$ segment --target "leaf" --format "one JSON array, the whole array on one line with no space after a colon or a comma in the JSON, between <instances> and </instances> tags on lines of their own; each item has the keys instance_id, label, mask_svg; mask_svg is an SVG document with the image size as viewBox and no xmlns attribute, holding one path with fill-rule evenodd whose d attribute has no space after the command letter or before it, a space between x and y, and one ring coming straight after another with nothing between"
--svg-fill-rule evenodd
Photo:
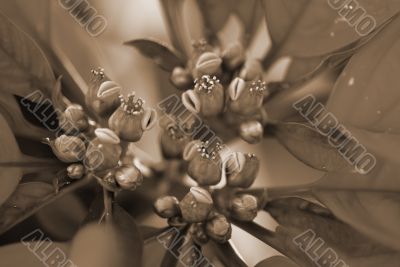
<instances>
[{"instance_id":1,"label":"leaf","mask_svg":"<svg viewBox=\"0 0 400 267\"><path fill-rule=\"evenodd\" d=\"M336 215L336 216L371 238L387 246L400 250L400 231L398 224L400 217L400 196L398 193L354 192L329 191L315 190L314 195Z\"/></svg>"},{"instance_id":2,"label":"leaf","mask_svg":"<svg viewBox=\"0 0 400 267\"><path fill-rule=\"evenodd\" d=\"M346 172L354 172L354 167L344 159L337 149L330 145L327 138L321 134L314 128L307 124L295 123L280 123L276 126L276 130L275 134L281 144L285 146L292 155L310 167L323 171Z\"/></svg>"},{"instance_id":3,"label":"leaf","mask_svg":"<svg viewBox=\"0 0 400 267\"><path fill-rule=\"evenodd\" d=\"M50 132L42 128L36 126L26 120L14 96L8 93L4 92L0 92L0 111L6 119L9 125L12 129L15 135L40 141L44 138L50 136L51 134Z\"/></svg>"},{"instance_id":4,"label":"leaf","mask_svg":"<svg viewBox=\"0 0 400 267\"><path fill-rule=\"evenodd\" d=\"M20 221L21 218L33 208L41 203L46 199L54 194L54 190L53 186L45 183L39 182L32 182L28 183L20 184L15 191L7 201L3 205L0 209L0 233L3 233L10 228L15 224Z\"/></svg>"},{"instance_id":5,"label":"leaf","mask_svg":"<svg viewBox=\"0 0 400 267\"><path fill-rule=\"evenodd\" d=\"M60 261L66 259L60 263L67 262L67 257L63 258L62 255L66 256L68 252L68 244L58 242L54 243L49 241L38 241L36 242L32 242L25 244L27 245L18 243L0 247L0 255L2 266L13 267L19 267L24 266L35 267L52 266L46 260L47 256L50 256L48 260L54 260L57 255L60 257ZM31 250L29 248L37 248Z\"/></svg>"},{"instance_id":6,"label":"leaf","mask_svg":"<svg viewBox=\"0 0 400 267\"><path fill-rule=\"evenodd\" d=\"M273 256L269 258L262 261L258 263L255 267L298 267L298 265L294 264L291 260L285 257L281 256Z\"/></svg>"},{"instance_id":7,"label":"leaf","mask_svg":"<svg viewBox=\"0 0 400 267\"><path fill-rule=\"evenodd\" d=\"M167 46L167 45L157 41L149 39L138 39L129 41L124 44L131 46L137 49L145 56L153 60L158 66L167 71L172 72L173 69L178 66L183 66L183 61L179 57L177 53L171 48Z\"/></svg>"},{"instance_id":8,"label":"leaf","mask_svg":"<svg viewBox=\"0 0 400 267\"><path fill-rule=\"evenodd\" d=\"M43 53L34 41L0 12L0 87L7 92L24 97L36 90L42 90L48 97L55 82L55 79L51 68Z\"/></svg>"},{"instance_id":9,"label":"leaf","mask_svg":"<svg viewBox=\"0 0 400 267\"><path fill-rule=\"evenodd\" d=\"M328 3L328 1L312 0L301 0L297 1L285 0L263 0L264 8L267 24L275 49L279 50L278 54L281 56L289 55L293 56L310 57L323 55L336 50L359 39L361 37L353 26L349 25L347 19L343 19L339 14L339 10L333 9ZM376 26L379 26L396 14L400 9L400 3L396 0L383 1L367 0L360 0L356 2L376 21Z\"/></svg>"},{"instance_id":10,"label":"leaf","mask_svg":"<svg viewBox=\"0 0 400 267\"><path fill-rule=\"evenodd\" d=\"M190 47L189 38L185 24L183 18L183 8L184 0L160 0L160 4L162 8L165 23L167 27L167 31L173 46L182 56L184 61L188 60L190 53Z\"/></svg>"},{"instance_id":11,"label":"leaf","mask_svg":"<svg viewBox=\"0 0 400 267\"><path fill-rule=\"evenodd\" d=\"M70 255L71 260L78 266L83 267L107 267L112 266L116 267L137 266L141 266L142 258L143 242L136 224L130 216L122 209L118 206L114 204L113 219L113 224L89 224L79 231L73 240Z\"/></svg>"},{"instance_id":12,"label":"leaf","mask_svg":"<svg viewBox=\"0 0 400 267\"><path fill-rule=\"evenodd\" d=\"M49 205L43 208L35 214L35 217L43 230L44 230L54 238L57 238L57 240L67 240L71 239L78 229L81 223L84 219L86 215L87 211L84 205L77 195L73 194L68 194L59 199L55 201Z\"/></svg>"},{"instance_id":13,"label":"leaf","mask_svg":"<svg viewBox=\"0 0 400 267\"><path fill-rule=\"evenodd\" d=\"M312 242L319 238L323 241L322 247L313 253L320 256L324 250L330 248L335 252L339 259L341 259L349 266L374 266L378 262L382 262L383 266L396 266L393 262L393 258L400 258L400 253L377 243L348 225L338 220L334 217L324 208L320 206L298 198L285 198L272 201L266 205L266 209L271 215L280 225L276 231L276 237L284 242L289 240L293 243L288 246L288 255L294 256L293 260L301 259L301 253L307 255L313 255L312 252L308 254L295 243L293 239L301 234L312 231L313 237L308 244L308 250ZM298 262L302 266L309 266L307 262ZM294 248L293 244L297 245Z\"/></svg>"},{"instance_id":14,"label":"leaf","mask_svg":"<svg viewBox=\"0 0 400 267\"><path fill-rule=\"evenodd\" d=\"M260 3L258 0L236 0L236 2L229 4L233 7L233 11L238 17L243 24L243 28L244 40L245 44L249 45L255 34L259 28L262 17L262 11ZM218 1L213 1L216 2Z\"/></svg>"},{"instance_id":15,"label":"leaf","mask_svg":"<svg viewBox=\"0 0 400 267\"><path fill-rule=\"evenodd\" d=\"M232 11L231 7L231 3L227 0L221 0L217 1L211 0L197 0L198 5L202 15L203 20L205 27L205 33L207 40L209 40L210 44L214 44L218 38L217 34L225 25Z\"/></svg>"},{"instance_id":16,"label":"leaf","mask_svg":"<svg viewBox=\"0 0 400 267\"><path fill-rule=\"evenodd\" d=\"M1 127L0 135L0 139L1 149L2 153L0 153L0 163L17 161L21 156L19 148L15 138L4 117L0 113L0 129ZM4 203L9 196L13 193L22 177L23 172L21 168L15 167L4 166L0 166L0 206Z\"/></svg>"},{"instance_id":17,"label":"leaf","mask_svg":"<svg viewBox=\"0 0 400 267\"><path fill-rule=\"evenodd\" d=\"M63 196L90 183L92 180L92 176L87 176L79 180L67 185L61 188L57 195L53 186L46 183L38 182L32 182L20 184L11 196L0 209L0 234L2 234L6 231L35 213L42 208Z\"/></svg>"},{"instance_id":18,"label":"leaf","mask_svg":"<svg viewBox=\"0 0 400 267\"><path fill-rule=\"evenodd\" d=\"M398 74L400 70L400 64L396 59L400 54L400 40L398 34L400 27L400 17L397 17L372 40L354 55L339 79L327 104L327 109L331 112L348 128L352 135L374 155L377 160L376 166L364 179L358 175L348 175L344 176L331 174L319 183L327 189L335 189L334 185L339 185L337 191L329 190L316 190L317 197L341 219L372 238L394 248L399 248L399 229L392 226L398 224L400 205L398 197L399 158L396 152L400 144L400 129L398 121L400 110L400 94L398 88ZM340 186L355 190L352 192L340 192ZM360 190L370 190L364 193ZM396 193L384 193L391 191Z\"/></svg>"}]
</instances>

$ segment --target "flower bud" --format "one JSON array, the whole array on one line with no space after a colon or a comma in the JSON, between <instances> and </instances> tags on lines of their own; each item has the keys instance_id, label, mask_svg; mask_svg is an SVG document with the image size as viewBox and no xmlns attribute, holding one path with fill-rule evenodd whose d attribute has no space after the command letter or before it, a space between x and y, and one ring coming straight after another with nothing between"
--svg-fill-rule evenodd
<instances>
[{"instance_id":1,"label":"flower bud","mask_svg":"<svg viewBox=\"0 0 400 267\"><path fill-rule=\"evenodd\" d=\"M192 223L190 227L189 232L194 242L200 246L204 245L205 244L209 241L209 238L206 232L204 223Z\"/></svg>"},{"instance_id":2,"label":"flower bud","mask_svg":"<svg viewBox=\"0 0 400 267\"><path fill-rule=\"evenodd\" d=\"M88 118L87 116L80 105L71 105L66 108L66 109L63 114L62 117L63 118L79 131L83 131L87 129L89 126ZM68 132L71 129L63 129ZM65 123L62 125L66 125Z\"/></svg>"},{"instance_id":3,"label":"flower bud","mask_svg":"<svg viewBox=\"0 0 400 267\"><path fill-rule=\"evenodd\" d=\"M190 71L187 70L181 67L175 67L172 72L171 77L171 81L174 86L181 90L185 90L191 87L193 83L193 78L190 72Z\"/></svg>"},{"instance_id":4,"label":"flower bud","mask_svg":"<svg viewBox=\"0 0 400 267\"><path fill-rule=\"evenodd\" d=\"M104 70L100 69L98 70L93 70L94 77L92 80L87 93L86 94L86 98L85 100L88 107L101 117L108 117L119 105L119 99L118 97L122 89L118 84L112 81L109 81L107 77L105 77Z\"/></svg>"},{"instance_id":5,"label":"flower bud","mask_svg":"<svg viewBox=\"0 0 400 267\"><path fill-rule=\"evenodd\" d=\"M181 158L185 147L190 141L191 137L184 133L177 124L171 123L162 131L161 136L161 147L164 157L168 159L173 158Z\"/></svg>"},{"instance_id":6,"label":"flower bud","mask_svg":"<svg viewBox=\"0 0 400 267\"><path fill-rule=\"evenodd\" d=\"M143 181L143 177L139 169L135 166L123 166L119 168L118 168L115 173L115 179L118 184L122 189L129 190L134 190L139 186L141 185Z\"/></svg>"},{"instance_id":7,"label":"flower bud","mask_svg":"<svg viewBox=\"0 0 400 267\"><path fill-rule=\"evenodd\" d=\"M115 192L121 191L121 189L118 185L115 178L115 174L116 170L114 169L113 169L104 174L105 175L95 176L95 177L99 184L101 185L105 188L110 191Z\"/></svg>"},{"instance_id":8,"label":"flower bud","mask_svg":"<svg viewBox=\"0 0 400 267\"><path fill-rule=\"evenodd\" d=\"M229 155L229 156L226 162L226 172L227 182L228 186L246 188L250 187L256 178L259 168L260 164L258 158L253 154L244 154L240 152L236 152Z\"/></svg>"},{"instance_id":9,"label":"flower bud","mask_svg":"<svg viewBox=\"0 0 400 267\"><path fill-rule=\"evenodd\" d=\"M85 169L83 165L81 164L73 164L69 166L68 166L67 170L67 174L69 178L74 179L81 179L85 172Z\"/></svg>"},{"instance_id":10,"label":"flower bud","mask_svg":"<svg viewBox=\"0 0 400 267\"><path fill-rule=\"evenodd\" d=\"M246 82L246 86L243 86L243 83L235 80L232 81L232 82L229 88L229 95L230 99L229 106L230 110L238 114L243 115L251 115L257 112L261 108L263 101L264 97L264 93L267 89L266 83L260 80L250 82Z\"/></svg>"},{"instance_id":11,"label":"flower bud","mask_svg":"<svg viewBox=\"0 0 400 267\"><path fill-rule=\"evenodd\" d=\"M177 216L180 214L179 206L179 202L176 197L170 196L164 196L166 197L161 197L157 199L153 206L156 213L161 217L165 218L169 218Z\"/></svg>"},{"instance_id":12,"label":"flower bud","mask_svg":"<svg viewBox=\"0 0 400 267\"><path fill-rule=\"evenodd\" d=\"M181 200L179 204L183 219L189 223L201 222L207 219L207 217L213 206L213 201L211 196L209 192L203 188L197 187L192 187L187 195Z\"/></svg>"},{"instance_id":13,"label":"flower bud","mask_svg":"<svg viewBox=\"0 0 400 267\"><path fill-rule=\"evenodd\" d=\"M263 127L261 123L257 121L250 121L240 124L240 126L239 133L242 139L251 144L255 144L260 142L262 140L264 133Z\"/></svg>"},{"instance_id":14,"label":"flower bud","mask_svg":"<svg viewBox=\"0 0 400 267\"><path fill-rule=\"evenodd\" d=\"M184 158L189 159L188 174L192 178L200 185L206 186L207 185L214 185L219 183L221 179L222 171L222 161L217 146L216 151L210 152L208 142L193 142L189 143L185 149L184 154Z\"/></svg>"},{"instance_id":15,"label":"flower bud","mask_svg":"<svg viewBox=\"0 0 400 267\"><path fill-rule=\"evenodd\" d=\"M228 241L231 237L232 229L231 225L227 218L223 215L220 214L215 217L206 223L206 231L209 237L210 237L214 240L220 243L224 243Z\"/></svg>"},{"instance_id":16,"label":"flower bud","mask_svg":"<svg viewBox=\"0 0 400 267\"><path fill-rule=\"evenodd\" d=\"M225 98L224 93L224 89L219 80L214 76L205 75L198 79L195 80L195 86L193 90L189 90L182 94L182 102L186 108L190 111L194 113L199 113L205 116L213 116L217 115L223 111L224 107Z\"/></svg>"},{"instance_id":17,"label":"flower bud","mask_svg":"<svg viewBox=\"0 0 400 267\"><path fill-rule=\"evenodd\" d=\"M252 221L257 215L258 209L258 205L257 198L254 196L248 194L244 194L238 196L233 199L231 203L231 207L232 217L233 217L238 220L243 221Z\"/></svg>"},{"instance_id":18,"label":"flower bud","mask_svg":"<svg viewBox=\"0 0 400 267\"><path fill-rule=\"evenodd\" d=\"M68 163L77 162L83 159L85 152L86 148L84 142L80 138L73 136L62 135L53 141L46 139L44 142L50 145L54 153L58 159L64 162Z\"/></svg>"},{"instance_id":19,"label":"flower bud","mask_svg":"<svg viewBox=\"0 0 400 267\"><path fill-rule=\"evenodd\" d=\"M260 79L263 71L261 63L259 60L251 59L253 60L250 60L246 61L244 66L241 70L239 76L241 78L245 80L246 81L250 81L258 79Z\"/></svg>"},{"instance_id":20,"label":"flower bud","mask_svg":"<svg viewBox=\"0 0 400 267\"><path fill-rule=\"evenodd\" d=\"M95 134L99 140L101 142L107 144L119 144L120 142L120 140L118 136L111 130L107 128L99 128L95 129Z\"/></svg>"},{"instance_id":21,"label":"flower bud","mask_svg":"<svg viewBox=\"0 0 400 267\"><path fill-rule=\"evenodd\" d=\"M86 167L92 170L101 171L113 168L117 166L122 152L121 145L117 144L106 142L105 143L100 134L100 139L98 136L90 142L88 148L86 152L84 163L86 164Z\"/></svg>"},{"instance_id":22,"label":"flower bud","mask_svg":"<svg viewBox=\"0 0 400 267\"><path fill-rule=\"evenodd\" d=\"M238 42L236 42L231 44L223 51L222 56L223 62L226 67L230 70L234 70L240 66L241 65L242 65L245 60L245 52L242 44Z\"/></svg>"},{"instance_id":23,"label":"flower bud","mask_svg":"<svg viewBox=\"0 0 400 267\"><path fill-rule=\"evenodd\" d=\"M216 53L210 52L205 52L201 54L196 62L193 76L198 77L205 75L213 75L217 74L220 70L221 64L222 64L222 60Z\"/></svg>"},{"instance_id":24,"label":"flower bud","mask_svg":"<svg viewBox=\"0 0 400 267\"><path fill-rule=\"evenodd\" d=\"M144 131L151 129L154 125L156 121L156 111L153 109L143 109L144 100L140 98L136 100L134 99L135 95L134 93L128 95L127 100L120 96L121 106L115 111L109 119L108 123L110 128L122 139L129 142L135 142L139 140L142 136Z\"/></svg>"}]
</instances>

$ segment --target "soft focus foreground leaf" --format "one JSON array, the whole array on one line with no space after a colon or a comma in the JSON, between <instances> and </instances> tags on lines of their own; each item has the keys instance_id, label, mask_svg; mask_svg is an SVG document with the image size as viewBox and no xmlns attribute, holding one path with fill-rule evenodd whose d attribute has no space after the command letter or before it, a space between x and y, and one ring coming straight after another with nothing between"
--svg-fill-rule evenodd
<instances>
[{"instance_id":1,"label":"soft focus foreground leaf","mask_svg":"<svg viewBox=\"0 0 400 267\"><path fill-rule=\"evenodd\" d=\"M84 205L77 195L73 194L68 194L50 204L39 211L35 215L35 217L40 224L42 229L58 240L68 240L73 237L87 213L87 211Z\"/></svg>"},{"instance_id":2,"label":"soft focus foreground leaf","mask_svg":"<svg viewBox=\"0 0 400 267\"><path fill-rule=\"evenodd\" d=\"M3 205L0 209L0 234L12 227L15 223L19 222L22 217L31 211L31 209L38 205L54 194L54 190L53 186L45 183L37 182L32 182L30 183L20 184L15 191L10 197Z\"/></svg>"},{"instance_id":3,"label":"soft focus foreground leaf","mask_svg":"<svg viewBox=\"0 0 400 267\"><path fill-rule=\"evenodd\" d=\"M4 92L0 92L0 111L6 119L9 125L17 136L20 136L36 140L40 140L51 135L48 131L42 128L36 126L26 120L14 96L8 93Z\"/></svg>"},{"instance_id":4,"label":"soft focus foreground leaf","mask_svg":"<svg viewBox=\"0 0 400 267\"><path fill-rule=\"evenodd\" d=\"M24 97L36 90L41 90L48 96L55 82L55 79L51 68L43 53L34 41L25 33L19 29L0 12L0 84L1 90Z\"/></svg>"},{"instance_id":5,"label":"soft focus foreground leaf","mask_svg":"<svg viewBox=\"0 0 400 267\"><path fill-rule=\"evenodd\" d=\"M353 26L348 24L348 19L342 18L337 11L328 5L328 1L312 0L301 0L297 1L285 0L263 0L264 8L268 27L273 43L278 49L281 56L286 55L306 57L319 56L336 50L360 38L361 37ZM366 14L370 15L376 22L378 26L396 14L400 9L400 2L396 0L383 1L367 0L358 0L359 6L366 10Z\"/></svg>"},{"instance_id":6,"label":"soft focus foreground leaf","mask_svg":"<svg viewBox=\"0 0 400 267\"><path fill-rule=\"evenodd\" d=\"M189 37L187 32L183 18L183 8L184 0L159 0L163 11L164 19L171 42L175 49L182 55L184 60L186 61L190 54L190 47Z\"/></svg>"},{"instance_id":7,"label":"soft focus foreground leaf","mask_svg":"<svg viewBox=\"0 0 400 267\"><path fill-rule=\"evenodd\" d=\"M153 60L158 66L167 71L172 72L173 68L179 66L183 66L183 61L179 57L177 53L171 48L167 46L167 45L157 41L149 39L137 39L130 41L126 42L125 44L133 47L137 49L143 55Z\"/></svg>"},{"instance_id":8,"label":"soft focus foreground leaf","mask_svg":"<svg viewBox=\"0 0 400 267\"><path fill-rule=\"evenodd\" d=\"M317 130L310 125L298 123L280 123L276 126L276 130L275 134L279 141L287 148L290 153L307 165L316 169L324 171L346 172L350 172L354 171L354 167L349 163L339 154L338 150L329 144L327 138L319 133Z\"/></svg>"},{"instance_id":9,"label":"soft focus foreground leaf","mask_svg":"<svg viewBox=\"0 0 400 267\"><path fill-rule=\"evenodd\" d=\"M399 189L398 177L400 172L398 155L397 150L400 146L400 130L399 126L400 104L400 94L398 88L398 74L400 70L400 65L397 59L400 55L400 40L398 34L400 27L400 19L398 16L370 42L357 53L352 58L339 79L328 102L327 107L363 146L376 157L377 163L373 170L367 175L361 176L357 175L345 176L332 174L319 183L328 187L337 184L356 190L365 188L378 190L395 191ZM341 219L372 238L389 246L399 249L399 238L400 232L398 227L392 227L400 221L398 191L394 194L376 192L372 193L361 192L317 191L316 196Z\"/></svg>"},{"instance_id":10,"label":"soft focus foreground leaf","mask_svg":"<svg viewBox=\"0 0 400 267\"><path fill-rule=\"evenodd\" d=\"M336 192L324 191L313 192L323 204L324 203L335 215L351 225L356 229L368 236L382 243L395 249L400 250L400 231L399 227L400 213L400 193L345 192L335 191Z\"/></svg>"},{"instance_id":11,"label":"soft focus foreground leaf","mask_svg":"<svg viewBox=\"0 0 400 267\"><path fill-rule=\"evenodd\" d=\"M285 257L281 256L273 256L258 263L255 267L299 267L289 259Z\"/></svg>"},{"instance_id":12,"label":"soft focus foreground leaf","mask_svg":"<svg viewBox=\"0 0 400 267\"><path fill-rule=\"evenodd\" d=\"M7 267L16 267L27 266L31 267L56 266L53 264L51 264L51 260L56 260L56 256L60 256L58 263L63 263L67 261L67 257L63 258L63 255L67 256L68 250L68 245L64 243L55 243L47 241L37 241L24 244L14 244L0 247L0 254L1 262L2 266ZM48 260L45 259L49 256ZM62 259L66 259L63 262Z\"/></svg>"},{"instance_id":13,"label":"soft focus foreground leaf","mask_svg":"<svg viewBox=\"0 0 400 267\"><path fill-rule=\"evenodd\" d=\"M310 241L309 245L319 237L323 242L322 246L316 253L319 257L325 249L331 248L341 260L342 259L349 266L361 267L368 266L376 266L375 264L379 262L386 266L396 266L395 259L400 258L400 253L383 246L369 239L344 223L334 218L327 210L320 206L298 198L287 198L283 199L275 200L267 204L266 209L271 215L280 225L276 232L277 237L282 241L291 241L291 244L287 244L288 250L288 256L291 255L296 262L302 266L310 266L308 262L297 261L303 256L300 253L307 255L305 251L295 245L293 238L308 231L312 231L315 235ZM312 256L311 245L307 250Z\"/></svg>"},{"instance_id":14,"label":"soft focus foreground leaf","mask_svg":"<svg viewBox=\"0 0 400 267\"><path fill-rule=\"evenodd\" d=\"M143 242L137 226L131 217L123 209L114 204L113 217L113 222L110 224L91 224L86 226L80 230L73 240L70 255L71 260L79 267L107 267L111 266L116 267L141 266L142 256Z\"/></svg>"},{"instance_id":15,"label":"soft focus foreground leaf","mask_svg":"<svg viewBox=\"0 0 400 267\"><path fill-rule=\"evenodd\" d=\"M12 132L3 116L0 113L0 125L1 129L0 134L1 153L0 154L0 163L10 162L17 161L21 156L21 154L18 145ZM23 173L21 168L6 166L0 165L0 204L1 206L12 193L13 193L22 177Z\"/></svg>"}]
</instances>

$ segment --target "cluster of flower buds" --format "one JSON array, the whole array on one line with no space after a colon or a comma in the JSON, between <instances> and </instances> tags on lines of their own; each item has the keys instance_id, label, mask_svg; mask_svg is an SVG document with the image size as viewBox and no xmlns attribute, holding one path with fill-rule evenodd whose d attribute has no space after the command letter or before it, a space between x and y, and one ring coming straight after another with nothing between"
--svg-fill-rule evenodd
<instances>
[{"instance_id":1,"label":"cluster of flower buds","mask_svg":"<svg viewBox=\"0 0 400 267\"><path fill-rule=\"evenodd\" d=\"M215 241L222 243L226 242L230 239L232 230L231 224L226 216L218 212L214 207L213 200L209 191L201 187L192 187L185 197L180 201L176 198L172 196L167 196L157 199L154 205L154 210L160 217L167 218L170 225L183 225L190 224L189 233L194 241L199 245L207 243L210 238Z\"/></svg>"},{"instance_id":2,"label":"cluster of flower buds","mask_svg":"<svg viewBox=\"0 0 400 267\"><path fill-rule=\"evenodd\" d=\"M63 134L51 141L48 137L43 141L50 146L58 159L66 163L72 163L66 168L67 176L71 179L79 179L89 173L94 175L101 185L112 191L123 190L121 189L133 190L142 183L143 178L141 173L137 167L124 161L124 156L122 145L127 146L128 142L136 142L141 138L144 131L151 129L156 120L156 113L154 109L144 109L144 100L134 98L134 93L129 94L126 99L120 94L122 89L118 84L108 79L102 69L92 71L94 76L85 98L87 107L96 117L91 120L80 105L70 103L61 93L61 86L59 82L52 96L60 120L64 126L60 126Z\"/></svg>"},{"instance_id":3,"label":"cluster of flower buds","mask_svg":"<svg viewBox=\"0 0 400 267\"><path fill-rule=\"evenodd\" d=\"M263 135L263 125L268 118L262 108L263 102L269 95L269 91L266 83L262 79L262 67L259 61L254 59L250 59L246 60L246 53L241 43L233 43L221 50L210 46L204 39L193 43L193 53L185 68L181 67L177 67L172 71L171 80L176 87L185 91L182 95L182 102L187 109L192 112L207 117L214 117L222 114L228 118L223 118L239 131L242 138L249 143L255 143L260 141Z\"/></svg>"}]
</instances>

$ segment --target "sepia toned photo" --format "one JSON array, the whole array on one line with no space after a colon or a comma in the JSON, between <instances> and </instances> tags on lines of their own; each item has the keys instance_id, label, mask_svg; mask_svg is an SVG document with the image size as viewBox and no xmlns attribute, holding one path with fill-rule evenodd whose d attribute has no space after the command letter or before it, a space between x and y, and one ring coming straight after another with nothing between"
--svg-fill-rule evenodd
<instances>
[{"instance_id":1,"label":"sepia toned photo","mask_svg":"<svg viewBox=\"0 0 400 267\"><path fill-rule=\"evenodd\" d=\"M400 117L400 0L0 0L0 267L400 267Z\"/></svg>"}]
</instances>

